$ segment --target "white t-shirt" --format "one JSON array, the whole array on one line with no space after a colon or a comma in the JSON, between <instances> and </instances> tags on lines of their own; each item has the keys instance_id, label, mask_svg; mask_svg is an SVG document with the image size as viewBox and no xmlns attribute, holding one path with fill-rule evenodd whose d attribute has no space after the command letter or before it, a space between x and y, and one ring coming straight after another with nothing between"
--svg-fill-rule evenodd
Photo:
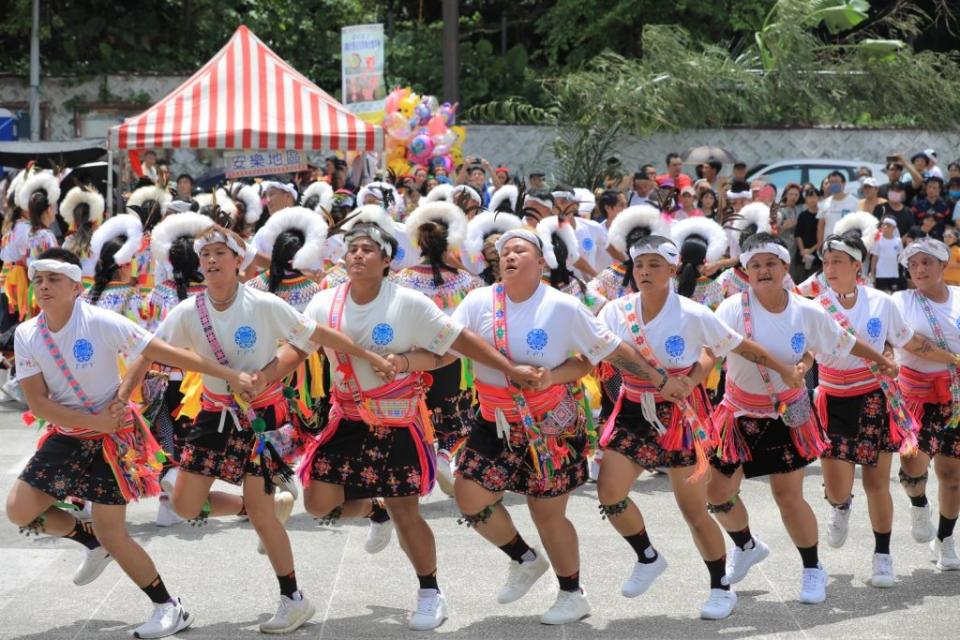
<instances>
[{"instance_id":1,"label":"white t-shirt","mask_svg":"<svg viewBox=\"0 0 960 640\"><path fill-rule=\"evenodd\" d=\"M660 364L669 369L679 369L691 366L698 360L703 347L709 348L715 356L722 357L742 342L742 336L736 333L706 307L671 291L664 306L654 318L643 326L643 333ZM626 319L625 302L634 304L638 319L643 320L640 294L632 294L604 306L599 315L599 320L618 337L633 344L636 340Z\"/></svg>"},{"instance_id":2,"label":"white t-shirt","mask_svg":"<svg viewBox=\"0 0 960 640\"><path fill-rule=\"evenodd\" d=\"M13 228L9 232L6 245L0 251L0 259L5 263L11 264L23 260L29 252L29 237L31 228L30 223L25 220L20 220L14 224Z\"/></svg>"},{"instance_id":3,"label":"white t-shirt","mask_svg":"<svg viewBox=\"0 0 960 640\"><path fill-rule=\"evenodd\" d=\"M513 362L551 369L560 365L572 354L581 354L596 365L617 348L621 341L597 320L578 299L542 283L532 296L523 302L515 303L506 295L507 341L509 357ZM493 286L472 290L454 311L453 319L476 333L493 346ZM505 386L504 377L499 371L475 362L475 375L481 382L497 386Z\"/></svg>"},{"instance_id":4,"label":"white t-shirt","mask_svg":"<svg viewBox=\"0 0 960 640\"><path fill-rule=\"evenodd\" d=\"M831 196L820 202L817 218L825 220L824 238L833 233L833 229L837 222L846 215L858 211L859 205L859 201L853 196L848 194L838 200Z\"/></svg>"},{"instance_id":5,"label":"white t-shirt","mask_svg":"<svg viewBox=\"0 0 960 640\"><path fill-rule=\"evenodd\" d=\"M404 224L399 222L394 221L393 229L387 230L398 242L398 247L391 261L390 266L391 270L398 271L413 266L419 263L421 256L420 251L410 240Z\"/></svg>"},{"instance_id":6,"label":"white t-shirt","mask_svg":"<svg viewBox=\"0 0 960 640\"><path fill-rule=\"evenodd\" d=\"M798 363L808 350L816 354L833 354L839 356L848 354L855 344L855 338L840 327L819 304L788 292L789 299L785 310L775 314L766 310L751 291L750 307L752 316L753 339L762 345L775 358L784 363ZM727 380L749 393L767 395L767 389L756 365L731 352L727 361ZM715 314L737 333L746 336L740 294L727 298L719 306ZM774 389L778 393L787 389L779 375L768 367L767 370Z\"/></svg>"},{"instance_id":7,"label":"white t-shirt","mask_svg":"<svg viewBox=\"0 0 960 640\"><path fill-rule=\"evenodd\" d=\"M118 356L124 356L128 361L138 356L153 338L151 334L125 317L111 311L95 307L78 300L67 324L58 331L51 334L68 367L98 412L113 400L120 382ZM70 388L43 340L35 316L16 327L14 342L17 380L23 380L42 372L51 399L64 406L77 410L84 410L83 404Z\"/></svg>"},{"instance_id":8,"label":"white t-shirt","mask_svg":"<svg viewBox=\"0 0 960 640\"><path fill-rule=\"evenodd\" d=\"M312 352L316 347L310 340L317 324L292 308L277 296L240 285L236 299L226 311L217 311L208 298L206 305L214 332L231 369L250 373L260 370L273 359L282 340L303 351ZM196 296L191 296L178 304L169 312L156 331L156 336L175 346L188 348L212 360L215 356L203 331L196 304ZM228 390L226 381L203 374L203 385L216 394L226 394Z\"/></svg>"},{"instance_id":9,"label":"white t-shirt","mask_svg":"<svg viewBox=\"0 0 960 640\"><path fill-rule=\"evenodd\" d=\"M871 254L877 256L876 275L877 278L899 278L899 256L903 249L903 244L900 236L895 236L889 239L882 236L876 240L874 245L871 250Z\"/></svg>"},{"instance_id":10,"label":"white t-shirt","mask_svg":"<svg viewBox=\"0 0 960 640\"><path fill-rule=\"evenodd\" d=\"M461 324L452 320L422 293L384 280L376 298L364 305L356 304L348 292L340 327L343 333L365 348L380 354L403 353L420 347L438 355L446 354L463 329ZM313 297L305 312L310 319L322 325L328 325L330 310L337 288L321 291ZM366 360L350 358L362 390L368 390L384 385ZM336 367L337 357L333 350L325 349L338 385L342 385L343 377Z\"/></svg>"},{"instance_id":11,"label":"white t-shirt","mask_svg":"<svg viewBox=\"0 0 960 640\"><path fill-rule=\"evenodd\" d=\"M949 296L947 301L943 303L929 302L932 312L944 335L948 350L953 353L960 353L960 287L948 286ZM905 323L917 333L926 337L936 344L933 330L917 298L914 290L906 290L893 293L893 300L903 317ZM898 364L922 372L939 372L947 370L947 365L921 358L903 349L896 349L895 353Z\"/></svg>"},{"instance_id":12,"label":"white t-shirt","mask_svg":"<svg viewBox=\"0 0 960 640\"><path fill-rule=\"evenodd\" d=\"M606 250L609 243L607 229L603 224L589 219L579 218L576 221L575 235L578 243L578 248L581 255L598 273L608 264L601 265L601 256L609 256ZM590 279L578 269L574 272L582 279Z\"/></svg>"},{"instance_id":13,"label":"white t-shirt","mask_svg":"<svg viewBox=\"0 0 960 640\"><path fill-rule=\"evenodd\" d=\"M856 302L852 309L843 309L831 291L829 295L857 332L857 337L866 342L876 350L882 352L884 348L884 344L888 342L895 347L901 347L912 339L914 331L904 320L901 313L888 294L870 287L859 286ZM818 354L817 361L829 368L843 370L863 369L864 359L851 355L840 357Z\"/></svg>"}]
</instances>

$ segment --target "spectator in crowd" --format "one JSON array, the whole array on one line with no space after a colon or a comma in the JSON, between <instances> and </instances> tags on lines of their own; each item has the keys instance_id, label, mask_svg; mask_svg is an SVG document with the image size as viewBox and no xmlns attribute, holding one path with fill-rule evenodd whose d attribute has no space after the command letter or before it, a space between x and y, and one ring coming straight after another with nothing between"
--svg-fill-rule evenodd
<instances>
[{"instance_id":1,"label":"spectator in crowd","mask_svg":"<svg viewBox=\"0 0 960 640\"><path fill-rule=\"evenodd\" d=\"M859 201L858 210L872 213L878 205L885 203L885 199L880 197L877 182L873 177L866 177L861 180L861 188L863 192L863 198Z\"/></svg>"},{"instance_id":2,"label":"spectator in crowd","mask_svg":"<svg viewBox=\"0 0 960 640\"><path fill-rule=\"evenodd\" d=\"M950 253L949 259L944 276L945 281L947 285L954 286L960 285L960 244L958 244L958 232L952 228L948 228L944 233L944 242L948 246Z\"/></svg>"},{"instance_id":3,"label":"spectator in crowd","mask_svg":"<svg viewBox=\"0 0 960 640\"><path fill-rule=\"evenodd\" d=\"M953 224L957 225L960 214L960 176L958 176L949 178L948 189L948 203L952 208L952 212L951 219Z\"/></svg>"},{"instance_id":4,"label":"spectator in crowd","mask_svg":"<svg viewBox=\"0 0 960 640\"><path fill-rule=\"evenodd\" d=\"M656 182L657 178L657 173L656 169L653 164L646 163L642 166L640 170L646 174L652 181Z\"/></svg>"},{"instance_id":5,"label":"spectator in crowd","mask_svg":"<svg viewBox=\"0 0 960 640\"><path fill-rule=\"evenodd\" d=\"M267 209L270 215L289 207L295 206L298 199L298 194L293 184L279 181L267 181L263 183Z\"/></svg>"},{"instance_id":6,"label":"spectator in crowd","mask_svg":"<svg viewBox=\"0 0 960 640\"><path fill-rule=\"evenodd\" d=\"M153 184L157 184L159 176L157 166L157 153L153 150L148 150L144 152L141 161L141 169L144 177L148 177Z\"/></svg>"},{"instance_id":7,"label":"spectator in crowd","mask_svg":"<svg viewBox=\"0 0 960 640\"><path fill-rule=\"evenodd\" d=\"M694 189L690 186L681 189L679 201L680 206L673 214L675 220L681 220L690 217L701 217L705 214L698 208Z\"/></svg>"},{"instance_id":8,"label":"spectator in crowd","mask_svg":"<svg viewBox=\"0 0 960 640\"><path fill-rule=\"evenodd\" d=\"M634 206L648 203L652 193L656 187L656 183L647 170L652 165L644 165L633 177L633 186L628 199L628 206Z\"/></svg>"},{"instance_id":9,"label":"spectator in crowd","mask_svg":"<svg viewBox=\"0 0 960 640\"><path fill-rule=\"evenodd\" d=\"M875 242L871 250L870 268L869 273L874 282L874 288L891 293L902 289L904 285L900 270L899 257L903 249L903 244L898 229L897 221L891 217L884 217L880 225L880 236Z\"/></svg>"},{"instance_id":10,"label":"spectator in crowd","mask_svg":"<svg viewBox=\"0 0 960 640\"><path fill-rule=\"evenodd\" d=\"M738 181L746 181L747 171L747 167L746 163L742 162L736 162L733 166L732 172L731 181L735 182Z\"/></svg>"},{"instance_id":11,"label":"spectator in crowd","mask_svg":"<svg viewBox=\"0 0 960 640\"><path fill-rule=\"evenodd\" d=\"M533 190L542 190L546 188L545 179L545 173L541 170L533 170L528 177L528 189Z\"/></svg>"},{"instance_id":12,"label":"spectator in crowd","mask_svg":"<svg viewBox=\"0 0 960 640\"><path fill-rule=\"evenodd\" d=\"M905 236L906 240L905 244L924 238L932 238L943 241L943 232L934 214L920 214L919 223L912 226Z\"/></svg>"},{"instance_id":13,"label":"spectator in crowd","mask_svg":"<svg viewBox=\"0 0 960 640\"><path fill-rule=\"evenodd\" d=\"M193 197L194 185L194 181L191 175L184 173L178 176L176 182L176 187L177 191L175 199L190 203Z\"/></svg>"},{"instance_id":14,"label":"spectator in crowd","mask_svg":"<svg viewBox=\"0 0 960 640\"><path fill-rule=\"evenodd\" d=\"M891 218L895 220L898 231L898 236L905 237L914 224L914 216L912 211L905 205L907 184L898 181L887 185L886 202L877 205L872 212L877 219Z\"/></svg>"},{"instance_id":15,"label":"spectator in crowd","mask_svg":"<svg viewBox=\"0 0 960 640\"><path fill-rule=\"evenodd\" d=\"M716 160L712 160L701 165L702 169L702 179L706 181L710 188L715 189L720 186L721 178L720 173L722 169L722 163Z\"/></svg>"},{"instance_id":16,"label":"spectator in crowd","mask_svg":"<svg viewBox=\"0 0 960 640\"><path fill-rule=\"evenodd\" d=\"M937 225L937 239L941 239L947 221L952 219L952 209L945 200L941 197L943 188L943 179L931 175L926 181L924 194L915 199L912 208L916 223L921 223L924 217L931 215L935 218Z\"/></svg>"},{"instance_id":17,"label":"spectator in crowd","mask_svg":"<svg viewBox=\"0 0 960 640\"><path fill-rule=\"evenodd\" d=\"M888 184L881 186L878 191L879 198L887 198L887 192L890 186L894 184L904 184L904 204L910 206L917 193L921 188L923 184L923 177L914 167L912 163L908 163L902 154L892 155L886 166L886 173L888 180ZM908 172L909 180L904 180L904 171Z\"/></svg>"},{"instance_id":18,"label":"spectator in crowd","mask_svg":"<svg viewBox=\"0 0 960 640\"><path fill-rule=\"evenodd\" d=\"M819 246L818 238L820 199L821 194L815 189L810 188L803 192L803 208L798 215L796 225L794 229L794 240L796 249L795 258L791 263L791 276L795 282L800 283L818 271L821 265L817 250Z\"/></svg>"},{"instance_id":19,"label":"spectator in crowd","mask_svg":"<svg viewBox=\"0 0 960 640\"><path fill-rule=\"evenodd\" d=\"M848 214L857 211L859 203L857 199L845 192L846 179L843 173L839 171L832 171L827 178L827 189L828 193L820 205L818 216L819 221L816 247L821 244L824 238L832 234L834 227L838 221Z\"/></svg>"},{"instance_id":20,"label":"spectator in crowd","mask_svg":"<svg viewBox=\"0 0 960 640\"><path fill-rule=\"evenodd\" d=\"M509 183L510 179L510 172L508 167L501 165L496 168L493 175L493 183L494 191L504 185Z\"/></svg>"},{"instance_id":21,"label":"spectator in crowd","mask_svg":"<svg viewBox=\"0 0 960 640\"><path fill-rule=\"evenodd\" d=\"M415 168L413 175L413 184L408 186L411 189L421 191L425 182L426 182L428 175L428 171L426 167L418 164Z\"/></svg>"},{"instance_id":22,"label":"spectator in crowd","mask_svg":"<svg viewBox=\"0 0 960 640\"><path fill-rule=\"evenodd\" d=\"M627 205L626 195L621 191L614 189L606 189L599 194L596 199L596 205L591 215L592 219L603 223L609 229L610 225L616 217Z\"/></svg>"},{"instance_id":23,"label":"spectator in crowd","mask_svg":"<svg viewBox=\"0 0 960 640\"><path fill-rule=\"evenodd\" d=\"M785 187L779 202L778 210L780 214L780 235L789 248L794 246L794 235L795 229L799 215L804 209L804 204L802 201L802 193L800 185L795 183L790 183Z\"/></svg>"},{"instance_id":24,"label":"spectator in crowd","mask_svg":"<svg viewBox=\"0 0 960 640\"><path fill-rule=\"evenodd\" d=\"M948 180L952 180L955 178L960 178L960 162L955 161L948 164Z\"/></svg>"},{"instance_id":25,"label":"spectator in crowd","mask_svg":"<svg viewBox=\"0 0 960 640\"><path fill-rule=\"evenodd\" d=\"M704 216L716 220L719 205L716 193L713 189L708 188L702 191L701 191L697 200L697 207L702 211Z\"/></svg>"},{"instance_id":26,"label":"spectator in crowd","mask_svg":"<svg viewBox=\"0 0 960 640\"><path fill-rule=\"evenodd\" d=\"M673 186L680 190L692 185L692 179L687 175L682 172L683 165L683 161L680 155L676 153L668 153L666 159L667 173L657 176L656 181L658 185L663 186L667 180L672 181Z\"/></svg>"},{"instance_id":27,"label":"spectator in crowd","mask_svg":"<svg viewBox=\"0 0 960 640\"><path fill-rule=\"evenodd\" d=\"M943 175L941 169L936 166L937 156L935 150L929 148L914 154L911 158L911 162L918 173L922 175L924 179L931 177L939 177L942 181Z\"/></svg>"}]
</instances>

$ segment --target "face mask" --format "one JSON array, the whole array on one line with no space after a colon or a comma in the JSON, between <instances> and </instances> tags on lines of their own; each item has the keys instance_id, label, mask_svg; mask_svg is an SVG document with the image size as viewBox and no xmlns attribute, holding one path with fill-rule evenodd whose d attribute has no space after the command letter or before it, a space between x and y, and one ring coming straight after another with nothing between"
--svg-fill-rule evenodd
<instances>
[{"instance_id":1,"label":"face mask","mask_svg":"<svg viewBox=\"0 0 960 640\"><path fill-rule=\"evenodd\" d=\"M954 200L960 200L960 191L950 191L949 194L950 198Z\"/></svg>"},{"instance_id":2,"label":"face mask","mask_svg":"<svg viewBox=\"0 0 960 640\"><path fill-rule=\"evenodd\" d=\"M841 192L843 187L842 184L838 183L831 183L829 187L829 189L830 193L835 194L839 193Z\"/></svg>"},{"instance_id":3,"label":"face mask","mask_svg":"<svg viewBox=\"0 0 960 640\"><path fill-rule=\"evenodd\" d=\"M890 202L899 203L903 201L903 193L896 191L889 191L888 194L888 199Z\"/></svg>"}]
</instances>

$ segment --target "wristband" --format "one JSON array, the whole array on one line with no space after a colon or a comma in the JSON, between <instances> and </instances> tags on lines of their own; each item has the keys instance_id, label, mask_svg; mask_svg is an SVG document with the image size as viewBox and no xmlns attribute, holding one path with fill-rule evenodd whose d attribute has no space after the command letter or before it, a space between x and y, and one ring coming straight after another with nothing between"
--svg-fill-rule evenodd
<instances>
[{"instance_id":1,"label":"wristband","mask_svg":"<svg viewBox=\"0 0 960 640\"><path fill-rule=\"evenodd\" d=\"M659 386L657 388L657 392L661 392L669 380L669 377L666 375L664 375L663 380Z\"/></svg>"}]
</instances>

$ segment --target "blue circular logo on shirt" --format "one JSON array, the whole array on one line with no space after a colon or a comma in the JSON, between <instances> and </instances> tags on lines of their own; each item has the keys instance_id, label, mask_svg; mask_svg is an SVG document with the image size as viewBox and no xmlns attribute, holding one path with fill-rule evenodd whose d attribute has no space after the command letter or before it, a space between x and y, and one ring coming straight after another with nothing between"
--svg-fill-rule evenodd
<instances>
[{"instance_id":1,"label":"blue circular logo on shirt","mask_svg":"<svg viewBox=\"0 0 960 640\"><path fill-rule=\"evenodd\" d=\"M375 326L372 331L372 339L374 343L379 346L383 346L388 344L393 340L394 334L393 328L388 323L380 323Z\"/></svg>"},{"instance_id":2,"label":"blue circular logo on shirt","mask_svg":"<svg viewBox=\"0 0 960 640\"><path fill-rule=\"evenodd\" d=\"M257 335L255 331L252 327L244 325L237 329L234 335L234 341L240 348L245 349L252 348L255 344L257 339Z\"/></svg>"},{"instance_id":3,"label":"blue circular logo on shirt","mask_svg":"<svg viewBox=\"0 0 960 640\"><path fill-rule=\"evenodd\" d=\"M790 344L793 352L799 354L803 352L805 347L806 342L804 333L798 332L792 336Z\"/></svg>"},{"instance_id":4,"label":"blue circular logo on shirt","mask_svg":"<svg viewBox=\"0 0 960 640\"><path fill-rule=\"evenodd\" d=\"M398 247L393 259L394 262L399 262L403 260L405 256L405 251L402 247Z\"/></svg>"},{"instance_id":5,"label":"blue circular logo on shirt","mask_svg":"<svg viewBox=\"0 0 960 640\"><path fill-rule=\"evenodd\" d=\"M582 246L584 251L589 252L593 250L595 245L594 240L589 237L585 237L582 241Z\"/></svg>"},{"instance_id":6,"label":"blue circular logo on shirt","mask_svg":"<svg viewBox=\"0 0 960 640\"><path fill-rule=\"evenodd\" d=\"M665 342L665 349L670 357L678 357L683 354L685 347L685 340L679 335L674 335L667 338Z\"/></svg>"},{"instance_id":7,"label":"blue circular logo on shirt","mask_svg":"<svg viewBox=\"0 0 960 640\"><path fill-rule=\"evenodd\" d=\"M535 351L542 351L546 346L548 342L548 336L547 332L541 329L534 329L528 332L526 340L528 346Z\"/></svg>"},{"instance_id":8,"label":"blue circular logo on shirt","mask_svg":"<svg viewBox=\"0 0 960 640\"><path fill-rule=\"evenodd\" d=\"M94 352L94 348L91 342L85 339L81 338L76 340L73 346L73 355L77 362L82 363L88 362L93 356Z\"/></svg>"},{"instance_id":9,"label":"blue circular logo on shirt","mask_svg":"<svg viewBox=\"0 0 960 640\"><path fill-rule=\"evenodd\" d=\"M870 338L875 339L880 337L882 329L882 324L881 320L877 317L873 317L868 320L867 325L867 331Z\"/></svg>"}]
</instances>

